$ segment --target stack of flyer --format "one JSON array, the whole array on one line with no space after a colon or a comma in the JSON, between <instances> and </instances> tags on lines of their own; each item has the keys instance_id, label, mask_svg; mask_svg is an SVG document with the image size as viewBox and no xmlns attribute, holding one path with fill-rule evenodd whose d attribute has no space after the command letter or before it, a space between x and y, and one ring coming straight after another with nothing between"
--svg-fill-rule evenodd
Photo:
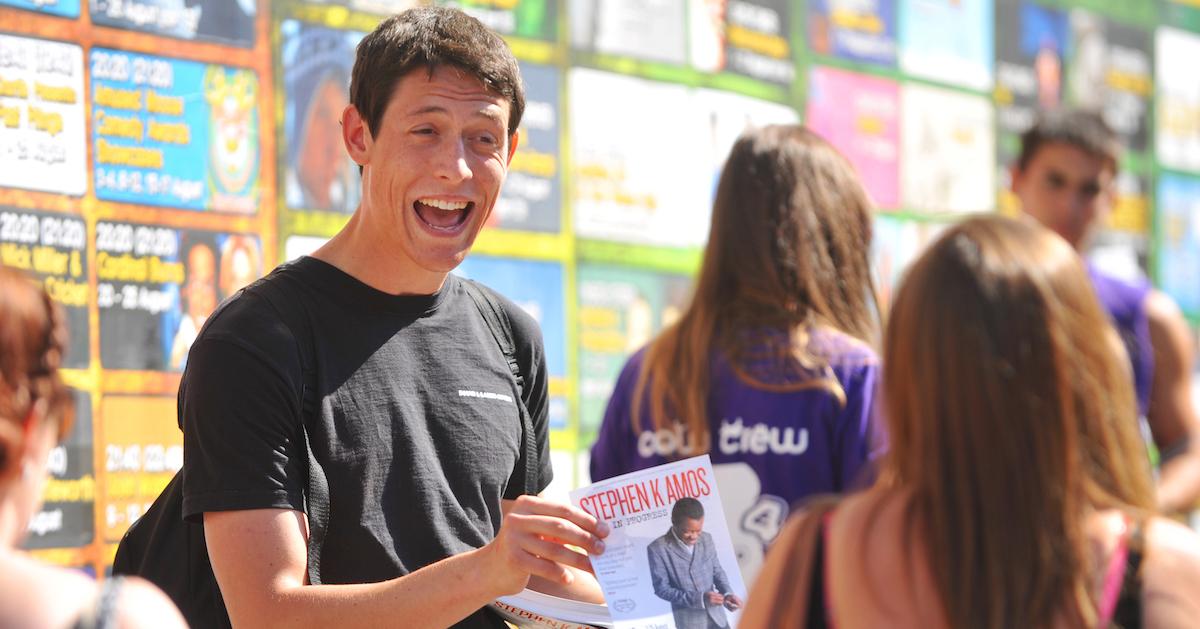
<instances>
[{"instance_id":1,"label":"stack of flyer","mask_svg":"<svg viewBox=\"0 0 1200 629\"><path fill-rule=\"evenodd\" d=\"M591 562L608 606L582 603L528 591L500 599L492 606L517 627L543 629L585 629L593 626L620 629L689 629L693 627L736 627L746 596L746 589L739 570L709 458L705 455L612 478L572 492L571 501L611 527L604 554L591 556Z\"/></svg>"}]
</instances>

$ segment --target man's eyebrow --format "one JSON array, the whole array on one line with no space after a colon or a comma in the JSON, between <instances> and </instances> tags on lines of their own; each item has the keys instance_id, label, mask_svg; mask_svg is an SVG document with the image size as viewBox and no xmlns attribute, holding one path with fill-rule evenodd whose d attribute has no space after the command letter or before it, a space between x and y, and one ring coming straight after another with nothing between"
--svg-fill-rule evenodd
<instances>
[{"instance_id":1,"label":"man's eyebrow","mask_svg":"<svg viewBox=\"0 0 1200 629\"><path fill-rule=\"evenodd\" d=\"M499 125L506 126L507 122L495 109L489 107L477 111L472 114L473 117L483 117ZM441 105L431 104L419 108L408 113L408 116L416 116L433 113L436 114L449 114L449 110Z\"/></svg>"}]
</instances>

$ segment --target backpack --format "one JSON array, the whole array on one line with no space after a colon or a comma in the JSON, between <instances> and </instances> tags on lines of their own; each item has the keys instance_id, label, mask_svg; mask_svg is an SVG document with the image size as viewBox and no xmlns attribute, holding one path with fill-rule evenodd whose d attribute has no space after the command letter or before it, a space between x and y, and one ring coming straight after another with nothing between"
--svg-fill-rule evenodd
<instances>
[{"instance_id":1,"label":"backpack","mask_svg":"<svg viewBox=\"0 0 1200 629\"><path fill-rule=\"evenodd\" d=\"M142 516L131 524L118 545L112 568L112 575L136 575L154 583L172 599L190 626L201 628L215 627L230 628L231 624L209 560L202 525L185 521L183 515L183 483L181 469ZM320 403L316 391L311 332L302 308L284 307L292 301L278 284L289 276L278 271L242 290L262 296L283 319L297 340L300 351L303 377L301 431L307 456L307 485L305 493L305 510L309 523L307 571L310 583L320 585L320 554L328 524L329 492L327 481L309 443L307 422L312 420ZM471 280L462 280L462 286L481 314L506 360L520 392L524 393L525 381L515 356L510 322L504 309L491 293ZM531 419L521 395L517 405L521 419L523 448L518 465L523 471L523 489L526 494L537 494L537 446Z\"/></svg>"}]
</instances>

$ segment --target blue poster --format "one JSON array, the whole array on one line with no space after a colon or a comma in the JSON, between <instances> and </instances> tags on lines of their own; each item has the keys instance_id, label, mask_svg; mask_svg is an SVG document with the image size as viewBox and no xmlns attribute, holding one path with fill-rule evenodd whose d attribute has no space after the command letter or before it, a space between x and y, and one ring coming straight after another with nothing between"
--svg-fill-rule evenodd
<instances>
[{"instance_id":1,"label":"blue poster","mask_svg":"<svg viewBox=\"0 0 1200 629\"><path fill-rule=\"evenodd\" d=\"M558 430L567 428L568 408L564 392L566 375L566 343L564 281L563 266L559 263L474 255L468 257L454 272L459 275L475 280L493 289L518 305L537 321L543 334L548 375L550 379L549 423L551 429Z\"/></svg>"},{"instance_id":2,"label":"blue poster","mask_svg":"<svg viewBox=\"0 0 1200 629\"><path fill-rule=\"evenodd\" d=\"M990 90L993 82L994 0L899 0L900 23L899 27L900 67L904 72L924 78L983 91Z\"/></svg>"},{"instance_id":3,"label":"blue poster","mask_svg":"<svg viewBox=\"0 0 1200 629\"><path fill-rule=\"evenodd\" d=\"M62 17L78 18L80 14L80 0L0 0L0 4Z\"/></svg>"},{"instance_id":4,"label":"blue poster","mask_svg":"<svg viewBox=\"0 0 1200 629\"><path fill-rule=\"evenodd\" d=\"M1160 177L1158 190L1159 226L1162 239L1162 247L1158 260L1159 279L1162 289L1175 300L1183 311L1193 317L1200 315L1200 179L1165 173Z\"/></svg>"},{"instance_id":5,"label":"blue poster","mask_svg":"<svg viewBox=\"0 0 1200 629\"><path fill-rule=\"evenodd\" d=\"M256 0L89 0L90 17L95 24L150 33L183 39L232 44L248 48L253 47L255 39Z\"/></svg>"},{"instance_id":6,"label":"blue poster","mask_svg":"<svg viewBox=\"0 0 1200 629\"><path fill-rule=\"evenodd\" d=\"M526 88L526 106L520 127L519 143L500 194L487 225L505 229L557 233L561 225L561 185L559 72L557 68L520 61L520 72Z\"/></svg>"},{"instance_id":7,"label":"blue poster","mask_svg":"<svg viewBox=\"0 0 1200 629\"><path fill-rule=\"evenodd\" d=\"M361 190L358 166L350 158L343 144L340 122L342 113L348 102L348 91L356 45L365 34L357 31L342 31L286 19L280 26L281 45L280 59L284 98L284 123L280 143L284 148L285 161L282 167L282 185L287 207L298 210L352 213L358 205Z\"/></svg>"},{"instance_id":8,"label":"blue poster","mask_svg":"<svg viewBox=\"0 0 1200 629\"><path fill-rule=\"evenodd\" d=\"M808 16L808 31L810 45L813 51L819 54L835 56L851 60L873 63L894 67L896 63L897 46L896 35L896 0L812 0L809 5Z\"/></svg>"},{"instance_id":9,"label":"blue poster","mask_svg":"<svg viewBox=\"0 0 1200 629\"><path fill-rule=\"evenodd\" d=\"M91 51L92 141L96 197L104 200L222 212L255 213L260 198L259 159L258 77L251 70L96 48Z\"/></svg>"}]
</instances>

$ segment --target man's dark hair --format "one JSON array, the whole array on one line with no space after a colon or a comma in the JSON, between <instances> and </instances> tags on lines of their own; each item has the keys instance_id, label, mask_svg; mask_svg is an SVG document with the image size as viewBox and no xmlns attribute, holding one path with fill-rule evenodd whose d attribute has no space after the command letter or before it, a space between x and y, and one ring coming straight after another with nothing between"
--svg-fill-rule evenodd
<instances>
[{"instance_id":1,"label":"man's dark hair","mask_svg":"<svg viewBox=\"0 0 1200 629\"><path fill-rule=\"evenodd\" d=\"M691 497L686 497L678 500L673 506L672 511L671 518L673 526L678 526L686 519L699 520L703 518L705 514L704 508L700 501Z\"/></svg>"},{"instance_id":2,"label":"man's dark hair","mask_svg":"<svg viewBox=\"0 0 1200 629\"><path fill-rule=\"evenodd\" d=\"M508 123L508 135L515 133L523 114L525 98L517 62L503 39L474 18L457 9L442 7L422 7L408 10L384 20L358 43L350 86L350 103L356 107L373 135L379 134L384 114L398 81L410 72L423 69L431 75L440 66L447 65L461 70L475 77L489 90L509 100L511 106Z\"/></svg>"},{"instance_id":3,"label":"man's dark hair","mask_svg":"<svg viewBox=\"0 0 1200 629\"><path fill-rule=\"evenodd\" d=\"M1050 143L1065 143L1104 160L1113 172L1117 173L1121 149L1120 142L1116 134L1099 113L1095 111L1075 108L1060 108L1040 113L1033 125L1021 137L1021 148L1016 165L1019 171L1025 170L1041 147Z\"/></svg>"}]
</instances>

